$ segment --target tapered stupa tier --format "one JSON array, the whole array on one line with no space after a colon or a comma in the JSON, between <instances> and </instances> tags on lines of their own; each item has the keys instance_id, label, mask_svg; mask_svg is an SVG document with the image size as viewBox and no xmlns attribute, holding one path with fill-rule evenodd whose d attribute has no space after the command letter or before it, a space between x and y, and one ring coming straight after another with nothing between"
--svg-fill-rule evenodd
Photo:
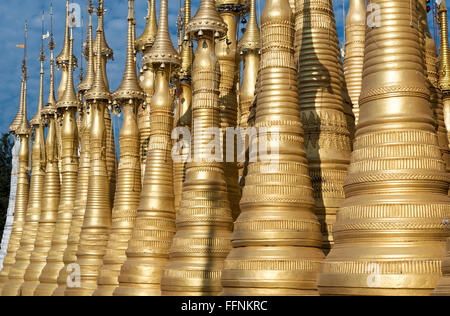
<instances>
[{"instance_id":1,"label":"tapered stupa tier","mask_svg":"<svg viewBox=\"0 0 450 316\"><path fill-rule=\"evenodd\" d=\"M120 284L114 294L122 296L141 295L160 295L160 283L162 271L168 260L168 252L175 229L175 217L171 149L171 135L173 123L173 100L169 88L171 70L176 72L180 64L180 59L171 42L168 27L168 0L162 0L160 8L160 23L153 47L144 57L147 63L151 63L156 73L155 90L150 109L151 131L147 157L147 163L141 195L137 198L138 204L136 221L126 253L126 261L122 267L119 279Z\"/></svg>"},{"instance_id":2,"label":"tapered stupa tier","mask_svg":"<svg viewBox=\"0 0 450 316\"><path fill-rule=\"evenodd\" d=\"M87 200L89 180L90 164L90 144L91 110L84 105L82 113L78 112L83 116L79 131L80 131L81 146L78 170L77 189L72 219L70 227L70 231L68 236L67 245L63 255L64 266L59 272L57 280L58 287L53 293L54 296L64 296L64 292L67 284L68 271L73 271L71 264L74 264L77 258L76 255L80 239L80 235L83 223Z\"/></svg>"},{"instance_id":3,"label":"tapered stupa tier","mask_svg":"<svg viewBox=\"0 0 450 316\"><path fill-rule=\"evenodd\" d=\"M77 188L78 166L79 161L78 156L79 143L78 128L76 117L77 110L81 105L75 91L73 76L73 38L71 35L70 44L70 54L68 66L68 79L64 94L57 104L58 112L62 116L61 139L61 167L60 171L61 179L61 183L60 198L55 228L51 242L51 246L45 264L39 277L39 284L34 293L35 296L51 296L57 287L57 279L59 272L64 266L63 257L67 244L73 214Z\"/></svg>"},{"instance_id":4,"label":"tapered stupa tier","mask_svg":"<svg viewBox=\"0 0 450 316\"><path fill-rule=\"evenodd\" d=\"M144 52L144 50L150 49L154 42L157 32L158 25L157 27L156 10L156 0L148 0L148 14L146 18L147 20L146 26L142 35L138 38L136 40L135 46L138 51Z\"/></svg>"},{"instance_id":5,"label":"tapered stupa tier","mask_svg":"<svg viewBox=\"0 0 450 316\"><path fill-rule=\"evenodd\" d=\"M239 120L239 127L245 130L248 126L248 122L250 115L250 109L255 99L256 93L256 83L260 59L261 40L260 35L260 30L258 24L256 13L256 0L251 0L250 7L250 14L246 30L243 36L239 42L238 47L244 60L244 67L240 89ZM239 175L244 176L244 163L239 162ZM246 144L245 150L247 153L248 144Z\"/></svg>"},{"instance_id":6,"label":"tapered stupa tier","mask_svg":"<svg viewBox=\"0 0 450 316\"><path fill-rule=\"evenodd\" d=\"M29 197L23 232L19 248L16 255L16 260L9 273L7 282L1 294L5 296L16 296L20 294L20 288L24 281L24 277L25 271L29 264L32 251L34 250L34 246L38 229L41 210L41 202L44 183L46 162L45 153L44 127L41 113L44 102L43 90L44 80L44 62L45 60L43 40L42 39L41 52L39 58L41 65L39 99L36 114L30 122L33 126L35 134L32 150L32 170L30 180L30 184Z\"/></svg>"},{"instance_id":7,"label":"tapered stupa tier","mask_svg":"<svg viewBox=\"0 0 450 316\"><path fill-rule=\"evenodd\" d=\"M93 40L93 28L92 21L93 5L91 0L88 10L89 16L89 21L87 41L88 48L87 69L84 79L82 81L78 86L79 92L84 94L87 91L92 87L95 77L94 49Z\"/></svg>"},{"instance_id":8,"label":"tapered stupa tier","mask_svg":"<svg viewBox=\"0 0 450 316\"><path fill-rule=\"evenodd\" d=\"M356 124L358 123L359 111L359 97L361 92L363 64L364 60L364 49L366 17L365 0L351 0L346 20L346 40L345 47L344 68L345 78L352 104Z\"/></svg>"},{"instance_id":9,"label":"tapered stupa tier","mask_svg":"<svg viewBox=\"0 0 450 316\"><path fill-rule=\"evenodd\" d=\"M10 133L14 133L15 134L16 129L19 127L23 118L23 105L25 86L25 82L22 78L21 83L20 96L19 105L19 109L17 114L12 123L10 124L9 129Z\"/></svg>"},{"instance_id":10,"label":"tapered stupa tier","mask_svg":"<svg viewBox=\"0 0 450 316\"><path fill-rule=\"evenodd\" d=\"M222 277L223 295L317 295L316 280L323 255L320 249L321 242L320 225L313 211L314 207L313 192L308 174L306 155L303 148L303 133L298 105L298 94L295 88L294 35L294 19L288 0L267 0L261 18L262 53L260 67L260 85L258 89L255 126L258 130L257 143L267 145L267 151L259 153L258 162L250 162L241 201L241 214L235 222L232 240L233 248L226 260ZM257 153L252 152L250 157L254 158ZM278 147L277 155L274 151Z\"/></svg>"},{"instance_id":11,"label":"tapered stupa tier","mask_svg":"<svg viewBox=\"0 0 450 316\"><path fill-rule=\"evenodd\" d=\"M94 295L99 296L111 296L119 284L118 278L122 266L126 259L126 250L131 236L135 221L141 189L141 175L139 151L139 132L137 124L136 111L137 107L142 105L145 97L144 93L140 87L137 78L134 49L135 39L134 0L129 0L127 54L125 71L122 83L118 89L112 95L117 105L122 107L124 114L124 118L119 140L120 146L120 159L114 205L112 212L112 223L105 255L103 259L103 264L98 281L98 287Z\"/></svg>"},{"instance_id":12,"label":"tapered stupa tier","mask_svg":"<svg viewBox=\"0 0 450 316\"><path fill-rule=\"evenodd\" d=\"M193 138L195 144L193 154L194 160L186 165L186 179L183 185L182 201L176 219L177 231L170 249L170 261L164 270L161 282L162 295L218 295L221 290L220 278L224 260L230 249L232 219L222 162L211 162L211 149L208 145L212 136L205 133L209 128L220 128L219 105L219 98L220 68L218 60L215 54L215 42L214 37L220 37L226 35L227 27L216 10L214 1L208 0L203 0L195 17L186 27L186 31L195 37L198 43L192 68L192 87L193 99L192 106ZM216 153L220 153L220 148L216 148Z\"/></svg>"},{"instance_id":13,"label":"tapered stupa tier","mask_svg":"<svg viewBox=\"0 0 450 316\"><path fill-rule=\"evenodd\" d=\"M236 87L239 80L239 76L238 65L239 63L237 47L237 26L240 16L244 14L246 7L243 1L236 0L234 1L217 1L217 6L220 11L220 15L227 27L227 32L226 39L219 41L216 45L215 52L219 62L221 73L219 91L220 124L222 129L222 133L225 134L227 128L237 128L237 122L238 100ZM227 190L232 211L233 219L236 219L240 212L239 204L240 198L239 175L237 161L237 153L235 148L232 161L227 161L227 145L224 141L223 151L224 161L224 172L227 185Z\"/></svg>"},{"instance_id":14,"label":"tapered stupa tier","mask_svg":"<svg viewBox=\"0 0 450 316\"><path fill-rule=\"evenodd\" d=\"M343 185L350 159L351 146L348 126L344 108L344 81L339 50L339 44L333 10L333 4L331 0L298 0L296 4L297 13L296 18L296 55L299 56L298 65L297 83L299 94L299 103L304 133L305 145L316 204L316 213L322 225L323 241L323 248L327 252L333 245L332 226L335 221L336 213L344 198Z\"/></svg>"},{"instance_id":15,"label":"tapered stupa tier","mask_svg":"<svg viewBox=\"0 0 450 316\"><path fill-rule=\"evenodd\" d=\"M67 83L69 76L68 70L69 66L70 52L70 23L69 19L71 15L70 16L69 9L69 0L66 0L65 25L65 33L63 47L61 52L56 58L56 63L60 68L62 72L61 77L60 85L58 89L58 100L63 96ZM72 65L74 69L77 64L77 60L75 56L72 56Z\"/></svg>"},{"instance_id":16,"label":"tapered stupa tier","mask_svg":"<svg viewBox=\"0 0 450 316\"><path fill-rule=\"evenodd\" d=\"M180 71L180 92L176 112L174 125L178 128L183 128L190 129L192 125L192 82L191 73L192 75L193 46L190 34L184 29L184 35L182 46L181 59L182 59ZM185 180L185 171L187 159L189 152L189 148L186 146L180 149L180 159L173 162L173 177L175 201L175 210L178 212L182 194L182 187ZM184 5L184 28L188 25L191 20L191 0L185 0Z\"/></svg>"},{"instance_id":17,"label":"tapered stupa tier","mask_svg":"<svg viewBox=\"0 0 450 316\"><path fill-rule=\"evenodd\" d=\"M416 6L412 7L408 0L369 0L367 6L379 7L381 26L373 28L366 27L365 53L362 91L360 99L360 114L349 173L344 185L346 198L339 211L334 230L335 245L322 265L319 286L320 293L326 295L428 295L435 286L441 274L441 261L445 255L445 243L450 231L443 221L450 216L448 189L448 180L435 128L435 121L429 99L430 93L427 87L421 46L419 40L419 31Z\"/></svg>"},{"instance_id":18,"label":"tapered stupa tier","mask_svg":"<svg viewBox=\"0 0 450 316\"><path fill-rule=\"evenodd\" d=\"M105 127L105 113L107 103L110 98L110 94L106 88L103 73L100 68L101 66L100 42L97 42L96 51L96 76L92 87L85 95L91 115L91 124L89 145L90 147L90 164L87 200L82 229L81 228L79 245L77 251L77 259L75 263L80 268L80 282L79 287L67 287L65 291L65 296L91 296L97 288L97 282L105 253L109 234L109 230L111 223L111 198L109 190L111 184L108 182L107 165L107 131Z\"/></svg>"}]
</instances>

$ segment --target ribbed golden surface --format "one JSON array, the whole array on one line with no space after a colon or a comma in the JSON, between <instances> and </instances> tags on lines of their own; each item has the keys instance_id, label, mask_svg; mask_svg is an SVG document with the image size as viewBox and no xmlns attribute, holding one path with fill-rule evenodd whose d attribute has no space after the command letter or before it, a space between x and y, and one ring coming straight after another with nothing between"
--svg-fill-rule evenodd
<instances>
[{"instance_id":1,"label":"ribbed golden surface","mask_svg":"<svg viewBox=\"0 0 450 316\"><path fill-rule=\"evenodd\" d=\"M142 181L145 173L145 169L147 158L147 152L150 135L150 108L151 100L153 96L154 92L154 84L155 76L154 71L152 67L144 66L140 76L140 86L144 91L146 95L146 99L144 104L138 107L137 112L137 116L139 132L140 149L141 173Z\"/></svg>"},{"instance_id":2,"label":"ribbed golden surface","mask_svg":"<svg viewBox=\"0 0 450 316\"><path fill-rule=\"evenodd\" d=\"M430 32L428 24L427 13L427 0L420 0L418 6L418 15L420 26L420 36L424 61L425 76L427 80L427 85L430 90L430 100L436 122L436 131L438 138L438 142L442 152L442 157L446 165L447 172L450 172L450 154L449 141L447 136L447 132L444 121L443 104L443 96L441 90L439 89L438 58L436 44Z\"/></svg>"},{"instance_id":3,"label":"ribbed golden surface","mask_svg":"<svg viewBox=\"0 0 450 316\"><path fill-rule=\"evenodd\" d=\"M450 216L450 205L447 193L449 180L442 157L435 128L435 121L429 100L430 92L427 87L424 75L424 65L418 27L417 10L408 0L369 0L367 6L377 5L380 9L380 26L366 28L365 53L362 92L360 99L360 114L349 173L344 185L346 198L339 211L334 229L335 245L322 265L319 280L320 295L428 295L435 286L441 274L441 261L445 254L445 245L449 232L443 220Z\"/></svg>"},{"instance_id":4,"label":"ribbed golden surface","mask_svg":"<svg viewBox=\"0 0 450 316\"><path fill-rule=\"evenodd\" d=\"M320 225L313 212L314 206L313 193L303 143L303 133L298 104L298 94L296 88L296 72L294 58L294 19L288 0L266 0L261 19L262 51L260 67L260 83L258 83L255 127L259 130L258 143L268 142L268 150L272 151L278 146L278 154L274 154L259 152L259 161L249 163L241 203L242 213L235 222L232 240L233 248L225 261L224 270L222 275L223 295L311 295L318 294L316 280L323 255L320 249L321 242ZM262 128L268 128L265 133Z\"/></svg>"},{"instance_id":5,"label":"ribbed golden surface","mask_svg":"<svg viewBox=\"0 0 450 316\"><path fill-rule=\"evenodd\" d=\"M305 134L305 145L316 205L316 213L322 225L323 241L323 247L326 252L333 246L332 227L336 217L336 212L344 198L343 184L350 161L351 146L349 130L344 108L344 81L341 64L338 39L332 1L328 0L298 0L296 6L297 10L296 21L296 32L297 40L298 72L297 76L301 117Z\"/></svg>"},{"instance_id":6,"label":"ribbed golden surface","mask_svg":"<svg viewBox=\"0 0 450 316\"><path fill-rule=\"evenodd\" d=\"M168 24L168 5L167 0L162 0L160 8L160 23L155 42L146 59L147 62L151 62L156 72L155 93L151 101L150 116L151 133L147 157L147 163L141 195L137 200L139 205L135 224L126 254L126 260L121 269L119 280L119 286L113 294L119 296L138 296L160 295L160 282L162 271L168 260L168 252L175 230L175 218L171 147L171 135L173 124L173 100L169 88L171 70L176 71L179 66L179 58L170 40ZM175 54L171 57L163 58L156 57L165 52Z\"/></svg>"},{"instance_id":7,"label":"ribbed golden surface","mask_svg":"<svg viewBox=\"0 0 450 316\"><path fill-rule=\"evenodd\" d=\"M115 101L123 108L124 118L119 138L120 150L120 159L114 205L112 212L112 222L107 247L98 281L98 287L93 296L111 296L119 284L118 279L122 265L126 259L126 250L131 236L135 221L141 189L141 174L139 150L139 133L136 116L136 110L144 101L144 93L140 87L137 79L134 49L134 0L129 0L127 52L126 66L122 84L112 95Z\"/></svg>"},{"instance_id":8,"label":"ribbed golden surface","mask_svg":"<svg viewBox=\"0 0 450 316\"><path fill-rule=\"evenodd\" d=\"M177 231L170 249L170 260L163 272L161 283L161 290L163 295L218 295L221 290L220 278L223 267L223 262L231 247L231 240L232 217L223 168L223 163L210 161L211 150L208 146L212 136L204 132L209 128L220 128L219 90L220 76L220 66L215 53L215 44L214 35L223 36L227 29L216 10L214 0L202 0L198 11L193 19L187 26L186 31L195 37L198 42L192 69L192 92L193 96L192 107L192 136L195 141L193 153L194 161L187 164L186 169L186 179L183 185L182 201L176 219ZM206 25L205 21L214 21Z\"/></svg>"},{"instance_id":9,"label":"ribbed golden surface","mask_svg":"<svg viewBox=\"0 0 450 316\"><path fill-rule=\"evenodd\" d=\"M243 56L244 66L242 77L242 81L239 93L239 113L238 118L239 127L245 129L249 127L248 121L250 116L250 109L255 99L256 93L256 83L260 59L260 53L261 45L260 32L257 20L256 11L256 0L251 0L250 7L250 14L245 33L239 42L238 47ZM244 176L244 163L240 162L238 163L239 171L239 176ZM248 142L246 142L245 150L247 153L248 146Z\"/></svg>"},{"instance_id":10,"label":"ribbed golden surface","mask_svg":"<svg viewBox=\"0 0 450 316\"><path fill-rule=\"evenodd\" d=\"M45 264L48 253L51 247L51 243L56 221L60 196L60 181L58 165L56 141L56 123L54 117L47 117L49 127L48 127L46 143L46 160L47 158L41 205L41 215L39 221L39 225L33 251L31 256L29 265L27 266L21 291L23 296L33 296L35 290L39 283L39 277Z\"/></svg>"},{"instance_id":11,"label":"ribbed golden surface","mask_svg":"<svg viewBox=\"0 0 450 316\"><path fill-rule=\"evenodd\" d=\"M45 153L44 127L38 124L35 127L35 135L32 150L32 169L30 183L29 197L22 237L20 242L20 246L17 251L14 265L10 269L8 277L8 281L3 287L2 296L16 296L20 294L19 291L21 286L24 281L24 275L30 261L31 254L34 249L35 242L38 229L41 210L41 202L44 185L45 171L46 162Z\"/></svg>"},{"instance_id":12,"label":"ribbed golden surface","mask_svg":"<svg viewBox=\"0 0 450 316\"><path fill-rule=\"evenodd\" d=\"M140 146L141 170L142 184L145 171L147 152L150 135L150 105L152 97L154 93L154 84L155 76L153 68L151 65L144 65L140 77L140 85L146 95L146 99L144 105L139 106L137 115L138 119L138 126L140 134ZM136 49L142 52L143 55L151 49L155 39L157 31L156 6L155 7L156 0L148 0L148 13L146 26L144 32L136 41Z\"/></svg>"},{"instance_id":13,"label":"ribbed golden surface","mask_svg":"<svg viewBox=\"0 0 450 316\"><path fill-rule=\"evenodd\" d=\"M191 72L193 56L193 46L190 35L184 30L184 36L181 51L181 56L182 60L180 72L180 85L181 91L178 100L174 125L177 127L182 127L190 129L192 125L192 83ZM184 147L180 151L181 160L173 162L173 177L175 201L175 209L178 213L182 195L182 187L185 180L185 173L187 157L190 148ZM185 0L184 5L184 23L185 29L191 19L191 0Z\"/></svg>"},{"instance_id":14,"label":"ribbed golden surface","mask_svg":"<svg viewBox=\"0 0 450 316\"><path fill-rule=\"evenodd\" d=\"M106 136L106 163L108 179L110 198L110 205L112 205L114 201L114 197L116 188L117 164L116 150L114 133L112 123L111 114L107 107L104 113Z\"/></svg>"},{"instance_id":15,"label":"ribbed golden surface","mask_svg":"<svg viewBox=\"0 0 450 316\"><path fill-rule=\"evenodd\" d=\"M345 30L346 34L344 65L345 78L353 107L353 112L355 116L355 123L358 124L359 110L359 97L361 92L362 82L362 76L364 57L364 45L365 39L366 17L365 0L350 0L349 9L346 20L346 26Z\"/></svg>"},{"instance_id":16,"label":"ribbed golden surface","mask_svg":"<svg viewBox=\"0 0 450 316\"><path fill-rule=\"evenodd\" d=\"M120 269L126 258L125 254L135 221L141 188L140 164L139 163L139 134L134 110L136 109L137 104L133 102L132 104L123 104L124 119L120 135L120 162L118 170L117 185L114 206L112 213L112 223L105 255L103 259L103 266L98 279L98 287L94 295L101 296L111 296L118 285L118 277L120 273Z\"/></svg>"},{"instance_id":17,"label":"ribbed golden surface","mask_svg":"<svg viewBox=\"0 0 450 316\"><path fill-rule=\"evenodd\" d=\"M239 76L238 69L239 60L237 53L237 24L239 13L224 9L220 14L228 29L226 40L219 41L216 45L215 52L219 62L221 72L219 89L220 93L219 100L219 109L220 125L222 129L222 133L225 134L226 128L230 127L234 128L237 127L237 110L238 108L237 89L236 89ZM236 145L234 150L233 161L227 161L227 148L225 140L223 147L224 165L224 171L230 205L232 212L233 219L237 218L240 212L239 202L240 200L239 174L236 158Z\"/></svg>"},{"instance_id":18,"label":"ribbed golden surface","mask_svg":"<svg viewBox=\"0 0 450 316\"><path fill-rule=\"evenodd\" d=\"M106 104L103 100L91 101L90 108L92 119L90 134L90 163L88 193L86 209L77 252L77 261L74 263L80 267L80 282L81 287L67 287L65 291L65 296L91 296L97 287L97 280L104 257L109 235L109 229L111 221L111 213L109 187L106 165L106 150L105 112Z\"/></svg>"},{"instance_id":19,"label":"ribbed golden surface","mask_svg":"<svg viewBox=\"0 0 450 316\"><path fill-rule=\"evenodd\" d=\"M21 123L22 122L24 110L23 105L24 98L25 86L26 85L25 80L22 79L21 82L20 98L19 103L19 109L13 121L10 125L9 130L10 133L15 133L15 131Z\"/></svg>"},{"instance_id":20,"label":"ribbed golden surface","mask_svg":"<svg viewBox=\"0 0 450 316\"><path fill-rule=\"evenodd\" d=\"M5 285L8 280L8 276L15 263L15 258L20 246L26 220L27 207L29 195L28 168L29 166L29 152L28 135L24 134L19 134L20 139L19 160L19 166L17 178L17 187L16 200L13 225L6 255L3 264L3 268L0 273L0 292L3 290ZM26 104L24 107L25 111L23 112L22 119L26 118Z\"/></svg>"},{"instance_id":21,"label":"ribbed golden surface","mask_svg":"<svg viewBox=\"0 0 450 316\"><path fill-rule=\"evenodd\" d=\"M77 258L76 255L78 248L86 207L88 191L90 164L90 140L91 116L91 110L86 108L86 104L84 104L82 112L78 112L82 117L80 128L81 142L81 147L79 161L76 197L74 204L74 208L67 242L67 246L64 251L63 258L64 265L60 270L58 274L57 283L58 287L53 293L54 296L64 296L64 292L66 287L68 274L67 269L69 265L75 263Z\"/></svg>"},{"instance_id":22,"label":"ribbed golden surface","mask_svg":"<svg viewBox=\"0 0 450 316\"><path fill-rule=\"evenodd\" d=\"M431 294L433 296L450 296L450 238L448 238L447 241L447 252L446 256L442 262L442 276Z\"/></svg>"},{"instance_id":23,"label":"ribbed golden surface","mask_svg":"<svg viewBox=\"0 0 450 316\"><path fill-rule=\"evenodd\" d=\"M57 286L57 279L59 272L64 266L63 258L67 243L70 230L77 189L78 165L78 150L79 146L78 139L78 129L76 121L76 108L69 108L63 115L62 140L62 168L61 172L62 176L59 207L56 220L56 224L51 243L51 248L47 257L46 264L39 278L40 284L36 289L34 295L37 296L51 296ZM67 87L66 91L71 88Z\"/></svg>"}]
</instances>

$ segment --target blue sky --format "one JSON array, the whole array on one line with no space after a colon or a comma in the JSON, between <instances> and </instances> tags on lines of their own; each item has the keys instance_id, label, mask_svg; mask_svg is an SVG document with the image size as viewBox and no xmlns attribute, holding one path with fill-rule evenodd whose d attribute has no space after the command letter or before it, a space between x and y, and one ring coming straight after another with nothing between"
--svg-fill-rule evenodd
<instances>
[{"instance_id":1,"label":"blue sky","mask_svg":"<svg viewBox=\"0 0 450 316\"><path fill-rule=\"evenodd\" d=\"M16 48L16 44L23 44L23 37L24 21L27 20L29 25L28 56L29 77L28 86L28 118L32 117L37 109L39 88L39 70L40 65L38 59L40 47L41 27L41 14L44 9L46 13L46 30L50 29L50 19L49 14L50 0L22 0L20 1L0 1L0 12L4 13L0 22L0 26L3 30L0 34L0 102L3 115L0 116L0 133L8 132L9 125L17 113L19 98L21 74L21 63L23 56L23 49ZM105 29L107 42L114 51L115 60L108 63L108 75L111 90L114 91L120 84L124 70L126 43L126 28L127 6L128 0L105 0L105 7L108 11L105 17ZM65 0L53 0L54 12L54 31L56 43L55 55L60 53L63 41L64 31ZM341 41L343 40L345 9L347 10L349 0L333 0L338 31ZM145 17L147 13L147 0L135 0L135 6L137 25L137 36L141 34L145 26ZM180 5L185 2L181 0L169 0L169 21L172 38L176 42L176 20ZM79 60L81 44L81 29L75 29L74 33L75 41L75 53ZM46 102L48 92L48 85L49 67L48 58L45 64L45 80L44 93ZM200 0L192 0L192 11L194 15L197 10ZM88 0L75 0L83 9L87 4ZM263 9L264 0L258 0L256 5L260 4L262 8L257 8L258 12ZM56 83L58 88L60 77L60 72L56 72ZM78 83L78 68L75 73L77 85ZM159 13L159 0L156 7ZM94 15L94 28L96 25L96 19ZM84 11L84 17L87 21L87 15ZM115 127L118 134L118 122ZM450 0L446 0L448 5L450 5ZM47 58L50 53L46 50ZM85 62L82 67L86 68Z\"/></svg>"}]
</instances>

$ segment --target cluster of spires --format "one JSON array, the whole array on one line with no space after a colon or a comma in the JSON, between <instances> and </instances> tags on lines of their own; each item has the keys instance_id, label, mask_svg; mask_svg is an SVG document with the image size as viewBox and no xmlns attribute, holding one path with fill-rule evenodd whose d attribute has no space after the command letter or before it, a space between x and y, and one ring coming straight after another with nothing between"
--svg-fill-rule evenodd
<instances>
[{"instance_id":1,"label":"cluster of spires","mask_svg":"<svg viewBox=\"0 0 450 316\"><path fill-rule=\"evenodd\" d=\"M191 20L191 2L185 0L178 49L174 49L168 30L168 0L161 0L159 26L156 21L156 0L148 0L149 9L144 33L136 39L133 0L128 1L127 53L123 81L117 90L111 94L106 73L107 61L114 58L104 33L104 0L99 0L96 10L91 0L88 7L89 18L86 53L87 71L76 90L72 71L79 64L73 53L74 38L69 23L69 0L66 4L66 24L63 51L54 59L53 12L50 39L50 93L44 105L44 40L40 52L40 89L37 113L28 123L26 48L23 62L19 111L9 130L20 139L19 164L14 223L0 280L0 295L99 295L238 295L431 294L449 294L449 251L445 252L450 206L448 195L449 145L450 111L450 66L445 0L439 7L440 37L439 72L431 61L438 58L431 36L427 37L426 0L421 0L416 8L409 8L408 0L395 0L391 5L400 16L407 7L411 21L420 21L424 27L399 21L398 32L418 38L408 49L415 51L424 73L396 82L388 74L407 70L367 67L379 61L371 55L374 40L385 41L383 27L367 29L364 0L351 0L346 26L347 38L345 60L341 63L332 1L304 0L266 0L259 28L255 0L202 0L195 17ZM278 171L266 173L264 162L231 163L171 161L172 127L187 127L194 135L212 127L223 129L239 126L280 130ZM120 136L120 160L117 164L110 112L125 114ZM387 108L383 100L400 100L388 119L370 111L370 107ZM244 36L238 41L237 22L250 12ZM401 105L412 102L422 121L409 117ZM365 282L374 264L378 269L380 284ZM54 63L62 70L57 100L55 96ZM68 284L69 267L76 267L79 284ZM30 142L34 130L31 179L28 182ZM197 152L201 158L208 142L200 136ZM92 13L97 12L98 26L93 40ZM142 54L142 70L136 71L137 51ZM408 272L397 282L390 281L403 270ZM244 62L242 83L239 88L240 62ZM368 0L384 7L386 0ZM405 247L399 254L388 248ZM193 40L199 43L193 54Z\"/></svg>"}]
</instances>

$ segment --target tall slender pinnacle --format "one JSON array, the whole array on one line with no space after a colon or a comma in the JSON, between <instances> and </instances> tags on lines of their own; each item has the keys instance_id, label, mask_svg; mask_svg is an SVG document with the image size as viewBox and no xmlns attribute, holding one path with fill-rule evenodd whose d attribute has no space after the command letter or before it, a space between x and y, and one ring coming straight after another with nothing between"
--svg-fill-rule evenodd
<instances>
[{"instance_id":1,"label":"tall slender pinnacle","mask_svg":"<svg viewBox=\"0 0 450 316\"><path fill-rule=\"evenodd\" d=\"M42 123L41 112L44 102L43 98L44 62L45 58L44 51L44 11L42 17L41 47L39 59L41 64L40 79L40 89L38 105L36 114L30 122L33 126L34 132L34 140L32 150L32 170L30 180L30 184L29 197L23 232L19 248L16 255L14 265L12 266L8 276L9 280L4 286L2 296L17 296L24 281L25 272L30 262L31 255L34 249L35 242L37 235L41 210L41 203L44 184L46 160L44 136L44 127Z\"/></svg>"},{"instance_id":2,"label":"tall slender pinnacle","mask_svg":"<svg viewBox=\"0 0 450 316\"><path fill-rule=\"evenodd\" d=\"M136 39L136 50L143 52L149 49L154 43L158 28L157 24L156 11L156 0L148 0L148 14L146 18L147 22L146 21L146 26L143 33L140 37Z\"/></svg>"},{"instance_id":3,"label":"tall slender pinnacle","mask_svg":"<svg viewBox=\"0 0 450 316\"><path fill-rule=\"evenodd\" d=\"M168 7L167 0L162 0L160 7L160 23L154 44L144 57L144 63L151 64L156 73L155 93L151 101L150 113L151 125L151 132L143 185L138 204L136 220L126 254L126 260L122 267L119 279L119 286L113 294L117 295L160 295L160 281L163 267L167 262L169 245L175 229L175 216L173 200L171 145L170 137L173 123L173 102L169 89L170 75L178 71L180 60L171 42L168 27Z\"/></svg>"},{"instance_id":4,"label":"tall slender pinnacle","mask_svg":"<svg viewBox=\"0 0 450 316\"><path fill-rule=\"evenodd\" d=\"M95 75L94 49L93 40L93 35L92 14L94 11L92 0L90 0L88 9L89 17L89 21L87 38L88 52L88 61L86 74L82 82L79 84L78 89L80 92L84 93L92 87L94 81Z\"/></svg>"},{"instance_id":5,"label":"tall slender pinnacle","mask_svg":"<svg viewBox=\"0 0 450 316\"><path fill-rule=\"evenodd\" d=\"M65 291L65 295L70 296L91 296L97 288L97 281L103 261L108 240L109 230L111 223L111 206L110 185L107 172L107 153L105 149L107 148L107 132L105 128L105 115L106 106L110 98L110 94L105 85L103 74L101 70L101 44L98 40L96 47L96 73L94 83L90 90L86 93L85 97L92 112L92 120L90 132L90 162L88 192L83 224L80 234L80 240L76 255L77 257L76 264L80 266L80 275L81 287L77 288L66 287ZM95 248L91 247L93 243L97 246ZM103 31L97 30L98 33Z\"/></svg>"},{"instance_id":6,"label":"tall slender pinnacle","mask_svg":"<svg viewBox=\"0 0 450 316\"><path fill-rule=\"evenodd\" d=\"M44 87L44 62L46 58L44 50L44 11L42 14L42 22L41 43L41 47L39 59L41 68L40 73L40 87L39 94L38 107L35 116L29 122L33 125L39 125L41 121L41 112L43 108L44 104L44 91L43 93Z\"/></svg>"},{"instance_id":7,"label":"tall slender pinnacle","mask_svg":"<svg viewBox=\"0 0 450 316\"><path fill-rule=\"evenodd\" d=\"M54 67L55 65L54 54L55 44L53 30L53 7L51 3L50 11L51 21L50 40L48 44L48 48L50 51L50 74L49 93L46 105L45 106L42 111L42 115L48 115L56 113L56 105L57 103L55 95Z\"/></svg>"},{"instance_id":8,"label":"tall slender pinnacle","mask_svg":"<svg viewBox=\"0 0 450 316\"><path fill-rule=\"evenodd\" d=\"M69 79L68 66L69 61L70 57L70 23L69 19L70 15L69 8L69 0L66 0L66 4L65 27L65 33L63 47L61 52L57 58L56 56L56 63L61 69L62 73L61 78L60 85L58 89L58 100L61 99L64 94L68 79ZM77 65L77 60L75 56L72 56L72 62L74 69Z\"/></svg>"},{"instance_id":9,"label":"tall slender pinnacle","mask_svg":"<svg viewBox=\"0 0 450 316\"><path fill-rule=\"evenodd\" d=\"M122 266L126 259L126 251L133 229L139 202L139 198L141 190L141 174L139 150L139 133L135 109L143 103L145 96L140 86L137 78L135 56L135 33L134 0L128 0L128 7L127 54L125 70L122 83L112 95L115 104L119 107L117 111L123 110L124 114L123 124L120 133L120 164L115 192L114 207L112 211L112 223L105 255L103 259L103 265L98 278L98 287L93 296L111 296L119 284L118 278Z\"/></svg>"},{"instance_id":10,"label":"tall slender pinnacle","mask_svg":"<svg viewBox=\"0 0 450 316\"><path fill-rule=\"evenodd\" d=\"M6 256L3 263L3 268L0 273L0 295L2 294L2 290L6 290L5 294L8 294L8 287L6 287L10 272L16 261L16 255L20 247L21 240L23 236L29 195L29 182L28 178L29 162L29 140L32 130L27 118L27 88L26 84L27 78L27 68L26 64L27 58L27 23L25 25L24 58L22 62L22 75L23 87L22 110L19 114L18 124L14 131L20 140L18 177L14 221L10 239Z\"/></svg>"},{"instance_id":11,"label":"tall slender pinnacle","mask_svg":"<svg viewBox=\"0 0 450 316\"><path fill-rule=\"evenodd\" d=\"M98 32L94 42L94 47L97 47L98 44L100 44L100 50L101 55L103 55L108 59L113 59L113 51L108 45L106 41L104 26L104 13L105 15L106 11L104 8L104 2L103 0L99 0L98 3L97 13L98 19L97 32Z\"/></svg>"},{"instance_id":12,"label":"tall slender pinnacle","mask_svg":"<svg viewBox=\"0 0 450 316\"><path fill-rule=\"evenodd\" d=\"M63 112L67 109L75 107L76 108L80 106L80 103L75 90L73 72L73 58L74 60L73 51L73 44L74 40L72 34L72 27L70 30L69 49L68 72L68 76L66 86L64 90L64 94L60 98L57 104L58 110Z\"/></svg>"},{"instance_id":13,"label":"tall slender pinnacle","mask_svg":"<svg viewBox=\"0 0 450 316\"><path fill-rule=\"evenodd\" d=\"M78 115L81 119L79 129L81 144L81 148L79 157L78 176L76 182L76 187L75 201L73 205L73 211L67 241L67 246L64 250L63 257L63 264L59 265L61 268L57 276L57 287L53 294L55 296L63 296L67 285L68 270L67 267L74 263L77 259L76 254L78 249L81 231L84 219L86 208L89 185L90 159L90 134L92 111L84 98L82 107L79 108ZM92 87L95 77L95 71L93 39L92 14L94 10L93 0L90 0L88 8L89 18L89 23L87 35L87 40L88 46L87 48L88 66L86 75L83 81L79 86L79 92L84 96L87 91Z\"/></svg>"}]
</instances>

